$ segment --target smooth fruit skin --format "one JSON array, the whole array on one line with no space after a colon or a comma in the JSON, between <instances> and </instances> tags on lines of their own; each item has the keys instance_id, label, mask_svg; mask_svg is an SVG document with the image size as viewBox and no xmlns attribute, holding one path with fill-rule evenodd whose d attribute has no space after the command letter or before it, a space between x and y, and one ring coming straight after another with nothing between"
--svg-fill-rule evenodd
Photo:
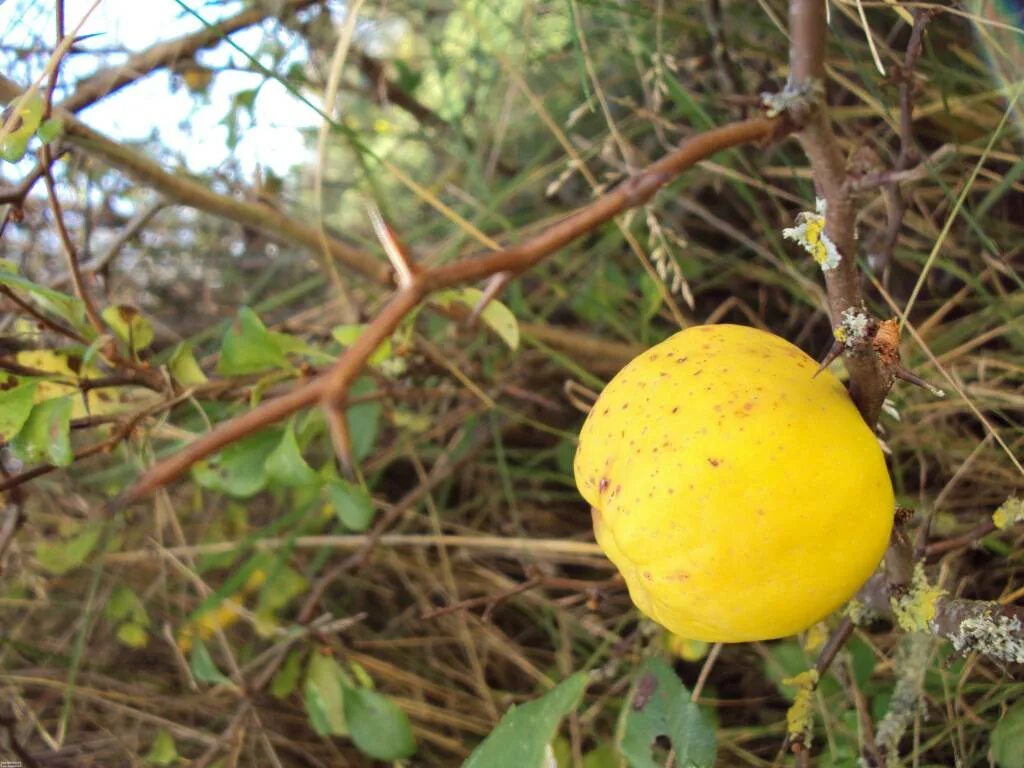
<instances>
[{"instance_id":1,"label":"smooth fruit skin","mask_svg":"<svg viewBox=\"0 0 1024 768\"><path fill-rule=\"evenodd\" d=\"M809 627L846 602L877 568L887 546L894 516L894 496L881 449L872 431L864 423L842 384L827 370L814 377L817 364L801 350L778 336L741 325L692 326L640 355L619 372L600 395L582 429L573 467L577 486L592 507L596 540L624 577L632 599L643 613L679 636L713 642L742 642L785 637Z\"/></svg>"}]
</instances>

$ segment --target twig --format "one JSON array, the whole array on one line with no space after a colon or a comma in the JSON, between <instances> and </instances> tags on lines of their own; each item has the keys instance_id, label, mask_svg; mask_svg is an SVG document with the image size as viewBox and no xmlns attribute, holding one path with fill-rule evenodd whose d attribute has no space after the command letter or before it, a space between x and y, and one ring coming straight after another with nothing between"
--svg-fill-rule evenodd
<instances>
[{"instance_id":1,"label":"twig","mask_svg":"<svg viewBox=\"0 0 1024 768\"><path fill-rule=\"evenodd\" d=\"M180 37L159 43L144 51L134 54L125 61L107 69L101 70L79 83L74 92L59 105L69 112L77 112L159 69L167 67L179 60L191 57L200 50L220 44L228 35L245 28L255 25L276 14L297 11L316 4L323 0L288 0L284 3L260 3L252 4L233 16Z\"/></svg>"},{"instance_id":2,"label":"twig","mask_svg":"<svg viewBox=\"0 0 1024 768\"><path fill-rule=\"evenodd\" d=\"M901 174L908 173L908 169L918 161L918 152L913 134L913 87L914 71L923 49L923 38L924 28L937 11L928 9L914 9L914 23L908 43L902 68L899 73L900 81L899 92L900 114L899 130L900 140L900 150L890 178L883 187L887 214L887 226L882 236L878 252L876 269L883 272L889 265L907 207L906 200L899 184Z\"/></svg>"},{"instance_id":3,"label":"twig","mask_svg":"<svg viewBox=\"0 0 1024 768\"><path fill-rule=\"evenodd\" d=\"M7 298L24 312L33 318L44 327L55 333L66 337L82 345L88 344L83 337L75 331L60 324L43 314L30 304L19 297L5 285L0 285L0 294Z\"/></svg>"},{"instance_id":4,"label":"twig","mask_svg":"<svg viewBox=\"0 0 1024 768\"><path fill-rule=\"evenodd\" d=\"M78 260L77 251L68 233L61 204L58 197L52 171L53 156L49 145L44 143L40 150L43 177L47 191L50 207L67 262L76 294L83 304L86 316L99 335L103 335L107 330L85 286ZM51 65L45 100L44 117L49 119L53 110L52 102L55 88L60 76L62 61L66 50L64 36L64 9L63 2L59 1L56 6L56 50Z\"/></svg>"}]
</instances>

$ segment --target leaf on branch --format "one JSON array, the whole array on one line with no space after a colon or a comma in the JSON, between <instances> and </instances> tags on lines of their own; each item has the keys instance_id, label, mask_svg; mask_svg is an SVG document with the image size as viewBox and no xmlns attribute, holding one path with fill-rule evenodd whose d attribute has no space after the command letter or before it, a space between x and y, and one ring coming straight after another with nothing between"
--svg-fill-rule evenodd
<instances>
[{"instance_id":1,"label":"leaf on branch","mask_svg":"<svg viewBox=\"0 0 1024 768\"><path fill-rule=\"evenodd\" d=\"M335 478L325 485L331 505L338 519L347 529L357 532L363 532L370 526L374 513L373 505L369 496L362 487L339 478Z\"/></svg>"},{"instance_id":2,"label":"leaf on branch","mask_svg":"<svg viewBox=\"0 0 1024 768\"><path fill-rule=\"evenodd\" d=\"M281 441L281 431L277 429L266 429L249 435L230 445L206 461L197 463L193 468L193 475L201 485L211 490L219 491L238 498L248 498L262 490L266 485L268 477L265 467L267 459Z\"/></svg>"},{"instance_id":3,"label":"leaf on branch","mask_svg":"<svg viewBox=\"0 0 1024 768\"><path fill-rule=\"evenodd\" d=\"M32 409L37 385L37 381L30 379L18 379L12 375L4 382L0 382L0 443L10 442L19 432L28 418Z\"/></svg>"},{"instance_id":4,"label":"leaf on branch","mask_svg":"<svg viewBox=\"0 0 1024 768\"><path fill-rule=\"evenodd\" d=\"M73 454L70 441L70 424L73 403L69 397L58 397L40 403L34 406L20 431L10 443L11 451L23 461L33 463L45 461L57 466L67 466L73 461Z\"/></svg>"},{"instance_id":5,"label":"leaf on branch","mask_svg":"<svg viewBox=\"0 0 1024 768\"><path fill-rule=\"evenodd\" d=\"M222 339L221 354L217 369L218 374L225 376L242 375L261 372L276 368L287 369L291 367L279 345L256 314L250 308L242 307L238 312L236 319L229 326Z\"/></svg>"},{"instance_id":6,"label":"leaf on branch","mask_svg":"<svg viewBox=\"0 0 1024 768\"><path fill-rule=\"evenodd\" d=\"M182 387L197 386L209 381L195 358L191 345L185 341L176 347L167 362L167 366L175 382Z\"/></svg>"},{"instance_id":7,"label":"leaf on branch","mask_svg":"<svg viewBox=\"0 0 1024 768\"><path fill-rule=\"evenodd\" d=\"M316 485L320 482L319 478L303 457L296 438L293 421L289 421L277 445L265 460L264 465L268 478L284 486L293 487L302 487Z\"/></svg>"},{"instance_id":8,"label":"leaf on branch","mask_svg":"<svg viewBox=\"0 0 1024 768\"><path fill-rule=\"evenodd\" d=\"M150 322L137 308L129 305L111 305L103 310L102 318L113 332L116 337L125 344L132 353L136 353L150 345L154 338L154 331Z\"/></svg>"},{"instance_id":9,"label":"leaf on branch","mask_svg":"<svg viewBox=\"0 0 1024 768\"><path fill-rule=\"evenodd\" d=\"M520 342L520 331L518 322L515 316L507 306L495 299L491 299L480 314L481 321L497 334L511 350L517 350ZM471 309L475 309L484 295L482 291L474 288L464 288L456 290L444 291L434 296L431 300L441 306L446 308L453 302L462 303Z\"/></svg>"}]
</instances>

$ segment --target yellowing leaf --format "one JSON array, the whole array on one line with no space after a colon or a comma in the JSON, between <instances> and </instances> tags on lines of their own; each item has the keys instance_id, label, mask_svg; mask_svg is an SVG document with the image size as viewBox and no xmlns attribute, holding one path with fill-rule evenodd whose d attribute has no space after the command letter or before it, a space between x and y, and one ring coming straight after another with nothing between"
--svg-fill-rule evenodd
<instances>
[{"instance_id":1,"label":"yellowing leaf","mask_svg":"<svg viewBox=\"0 0 1024 768\"><path fill-rule=\"evenodd\" d=\"M103 310L102 317L118 339L125 343L133 353L137 352L149 346L154 338L154 331L148 319L135 307L128 305L112 305Z\"/></svg>"},{"instance_id":2,"label":"yellowing leaf","mask_svg":"<svg viewBox=\"0 0 1024 768\"><path fill-rule=\"evenodd\" d=\"M148 762L158 766L168 766L174 764L178 759L178 755L173 737L167 730L161 729L157 734L150 749L145 758Z\"/></svg>"},{"instance_id":3,"label":"yellowing leaf","mask_svg":"<svg viewBox=\"0 0 1024 768\"><path fill-rule=\"evenodd\" d=\"M334 658L315 651L310 657L303 691L306 710L315 731L322 736L329 735L346 736L348 732L344 709L344 689L345 675L339 664Z\"/></svg>"},{"instance_id":4,"label":"yellowing leaf","mask_svg":"<svg viewBox=\"0 0 1024 768\"><path fill-rule=\"evenodd\" d=\"M176 383L183 387L196 386L205 383L208 379L196 361L191 345L185 342L177 346L167 362L167 366Z\"/></svg>"},{"instance_id":5,"label":"yellowing leaf","mask_svg":"<svg viewBox=\"0 0 1024 768\"><path fill-rule=\"evenodd\" d=\"M514 350L518 348L520 340L520 329L515 316L507 306L496 300L492 299L486 306L480 315L480 320L499 336L510 349ZM474 288L464 288L456 290L445 291L436 295L433 300L441 306L447 306L454 301L461 303L472 309L478 305L483 296L483 292Z\"/></svg>"},{"instance_id":6,"label":"yellowing leaf","mask_svg":"<svg viewBox=\"0 0 1024 768\"><path fill-rule=\"evenodd\" d=\"M99 378L104 374L99 368L82 362L82 357L74 352L58 350L41 349L20 351L15 356L15 361L20 365L49 374L51 378L38 378L33 400L36 404L56 398L67 397L72 401L71 419L77 419L92 415L107 415L120 412L142 399L155 397L154 393L139 387L98 388L89 391L87 396L83 395L77 385L80 378ZM0 374L0 388L5 378Z\"/></svg>"},{"instance_id":7,"label":"yellowing leaf","mask_svg":"<svg viewBox=\"0 0 1024 768\"><path fill-rule=\"evenodd\" d=\"M118 641L125 646L135 649L144 648L148 643L149 637L145 627L134 622L127 622L120 625L116 634Z\"/></svg>"}]
</instances>

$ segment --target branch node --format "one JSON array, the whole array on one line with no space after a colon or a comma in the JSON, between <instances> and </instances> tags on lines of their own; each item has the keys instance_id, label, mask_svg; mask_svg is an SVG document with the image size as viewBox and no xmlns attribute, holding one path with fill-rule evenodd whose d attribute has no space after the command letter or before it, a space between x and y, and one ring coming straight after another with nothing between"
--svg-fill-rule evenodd
<instances>
[{"instance_id":1,"label":"branch node","mask_svg":"<svg viewBox=\"0 0 1024 768\"><path fill-rule=\"evenodd\" d=\"M825 90L823 81L814 78L803 82L795 86L791 83L787 83L786 87L778 93L764 92L760 94L762 107L767 117L773 118L785 114L789 116L797 125L802 125L816 108L824 102Z\"/></svg>"}]
</instances>

